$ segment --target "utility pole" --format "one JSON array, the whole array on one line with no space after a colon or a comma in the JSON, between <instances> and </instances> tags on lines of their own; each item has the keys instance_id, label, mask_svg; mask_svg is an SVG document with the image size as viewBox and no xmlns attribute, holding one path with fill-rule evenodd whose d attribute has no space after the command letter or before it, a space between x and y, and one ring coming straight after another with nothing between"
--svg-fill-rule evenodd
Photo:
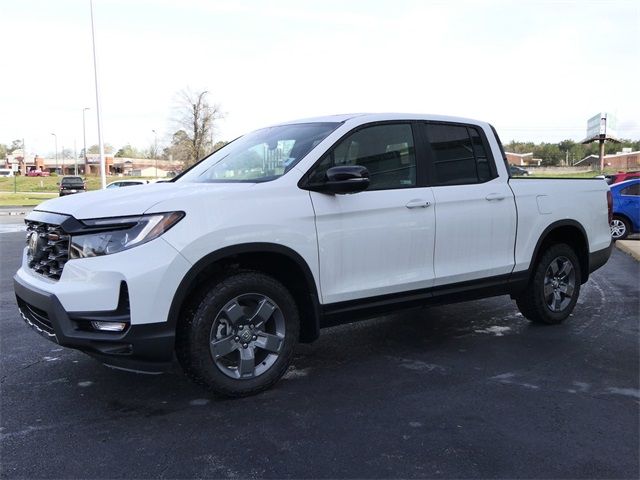
<instances>
[{"instance_id":1,"label":"utility pole","mask_svg":"<svg viewBox=\"0 0 640 480\"><path fill-rule=\"evenodd\" d=\"M155 174L156 180L158 177L158 166L157 161L158 163L157 156L157 135L156 130L152 130L152 131L154 134L154 147L155 167Z\"/></svg>"},{"instance_id":2,"label":"utility pole","mask_svg":"<svg viewBox=\"0 0 640 480\"><path fill-rule=\"evenodd\" d=\"M54 136L55 142L55 171L57 175L58 165L58 157L57 140L57 136L55 133L51 133L52 136Z\"/></svg>"},{"instance_id":3,"label":"utility pole","mask_svg":"<svg viewBox=\"0 0 640 480\"><path fill-rule=\"evenodd\" d=\"M26 152L25 141L23 137L22 142L22 148L23 152L22 161L25 166L25 175L26 173ZM17 193L17 177L15 169L13 173L14 179L14 194ZM18 170L20 166L18 162Z\"/></svg>"},{"instance_id":4,"label":"utility pole","mask_svg":"<svg viewBox=\"0 0 640 480\"><path fill-rule=\"evenodd\" d=\"M87 172L87 157L86 136L85 115L85 111L90 110L90 108L89 107L85 107L82 112L83 116L83 143L84 169L84 173L86 176Z\"/></svg>"}]
</instances>

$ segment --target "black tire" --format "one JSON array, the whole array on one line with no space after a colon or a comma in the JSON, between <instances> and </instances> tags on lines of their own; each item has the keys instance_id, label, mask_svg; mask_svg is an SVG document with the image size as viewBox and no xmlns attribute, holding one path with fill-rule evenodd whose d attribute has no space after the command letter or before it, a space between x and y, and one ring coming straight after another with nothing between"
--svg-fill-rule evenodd
<instances>
[{"instance_id":1,"label":"black tire","mask_svg":"<svg viewBox=\"0 0 640 480\"><path fill-rule=\"evenodd\" d=\"M580 263L574 250L567 244L558 243L551 245L543 252L536 265L533 266L533 274L525 291L516 299L516 303L522 315L534 323L549 324L559 324L570 315L576 305L580 290L581 280L581 274ZM568 279L564 282L558 280L562 275L553 273L554 270L564 270L565 261L570 263L571 272L567 275Z\"/></svg>"},{"instance_id":2,"label":"black tire","mask_svg":"<svg viewBox=\"0 0 640 480\"><path fill-rule=\"evenodd\" d=\"M617 215L614 215L611 222L612 238L614 240L622 240L626 239L629 234L631 226L629 221L625 218Z\"/></svg>"},{"instance_id":3,"label":"black tire","mask_svg":"<svg viewBox=\"0 0 640 480\"><path fill-rule=\"evenodd\" d=\"M253 395L268 388L278 381L288 368L299 336L300 323L297 306L289 291L277 280L263 273L252 271L236 271L214 281L195 295L184 312L176 332L176 353L184 371L193 380L219 395L233 397ZM249 371L250 360L246 355L253 356L253 369ZM251 333L253 337L241 338L247 332ZM218 354L222 349L230 351L222 355Z\"/></svg>"}]
</instances>

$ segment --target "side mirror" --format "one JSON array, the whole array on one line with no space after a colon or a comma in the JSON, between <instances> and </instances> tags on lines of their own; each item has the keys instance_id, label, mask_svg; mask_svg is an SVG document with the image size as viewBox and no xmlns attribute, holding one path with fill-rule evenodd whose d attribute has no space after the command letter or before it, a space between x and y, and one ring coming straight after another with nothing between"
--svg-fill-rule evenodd
<instances>
[{"instance_id":1,"label":"side mirror","mask_svg":"<svg viewBox=\"0 0 640 480\"><path fill-rule=\"evenodd\" d=\"M329 168L326 173L326 177L324 182L317 183L309 185L307 188L311 190L329 194L348 194L357 193L366 190L370 184L369 173L366 167L356 165L351 166L337 166Z\"/></svg>"}]
</instances>

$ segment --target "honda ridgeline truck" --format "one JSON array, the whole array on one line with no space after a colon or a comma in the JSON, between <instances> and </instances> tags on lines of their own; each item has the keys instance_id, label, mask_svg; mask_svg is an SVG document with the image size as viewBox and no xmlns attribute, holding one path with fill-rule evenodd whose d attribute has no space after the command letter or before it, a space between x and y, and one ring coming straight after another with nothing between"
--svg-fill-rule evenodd
<instances>
[{"instance_id":1,"label":"honda ridgeline truck","mask_svg":"<svg viewBox=\"0 0 640 480\"><path fill-rule=\"evenodd\" d=\"M100 191L45 201L27 216L27 244L14 283L20 313L29 326L59 345L80 350L115 368L157 373L170 366L175 355L188 376L219 394L235 397L255 393L272 385L286 372L296 342L313 342L322 327L413 306L509 294L527 319L544 324L558 324L574 310L583 283L609 259L611 248L609 186L602 180L513 179L497 134L490 124L469 119L415 114L354 114L295 121L254 131L226 145L168 183Z\"/></svg>"}]
</instances>

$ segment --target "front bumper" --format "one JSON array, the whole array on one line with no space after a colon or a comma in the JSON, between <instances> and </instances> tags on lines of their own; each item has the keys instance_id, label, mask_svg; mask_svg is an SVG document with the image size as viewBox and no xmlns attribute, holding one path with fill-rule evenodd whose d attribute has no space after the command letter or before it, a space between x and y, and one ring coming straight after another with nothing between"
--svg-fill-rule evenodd
<instances>
[{"instance_id":1,"label":"front bumper","mask_svg":"<svg viewBox=\"0 0 640 480\"><path fill-rule=\"evenodd\" d=\"M117 309L110 311L88 312L67 312L55 294L46 292L26 283L17 274L14 278L14 287L20 313L27 324L44 337L62 346L76 349L93 356L107 365L124 369L152 373L166 371L172 364L175 339L175 330L169 322L165 322L131 325L128 305L119 300ZM89 327L91 320L127 322L128 325L123 332L107 332L91 331Z\"/></svg>"}]
</instances>

